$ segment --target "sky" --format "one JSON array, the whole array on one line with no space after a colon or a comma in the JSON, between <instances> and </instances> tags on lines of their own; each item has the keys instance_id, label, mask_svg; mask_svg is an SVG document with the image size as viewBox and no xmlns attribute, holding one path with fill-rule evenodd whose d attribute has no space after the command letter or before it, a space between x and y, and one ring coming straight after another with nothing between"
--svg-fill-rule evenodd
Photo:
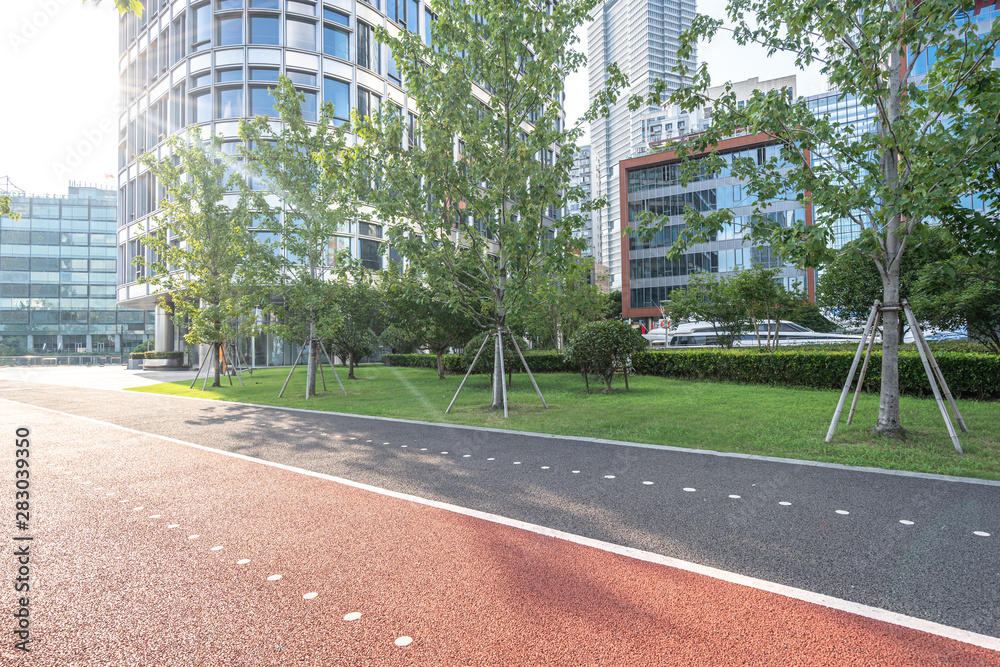
<instances>
[{"instance_id":1,"label":"sky","mask_svg":"<svg viewBox=\"0 0 1000 667\"><path fill-rule=\"evenodd\" d=\"M65 194L69 180L116 187L118 107L118 15L112 0L105 0L98 6L78 0L5 0L0 5L0 88L3 92L0 121L0 187L8 175L13 184L31 194ZM699 60L707 61L714 84L756 76L763 80L796 73L791 58L767 58L762 50L740 47L721 33L712 43L699 45ZM567 78L566 116L572 125L588 106L587 74L584 69ZM824 80L817 72L799 76L799 94L807 95L825 90ZM725 0L699 0L698 12L719 16L725 5ZM586 28L578 28L579 50L586 49Z\"/></svg>"}]
</instances>

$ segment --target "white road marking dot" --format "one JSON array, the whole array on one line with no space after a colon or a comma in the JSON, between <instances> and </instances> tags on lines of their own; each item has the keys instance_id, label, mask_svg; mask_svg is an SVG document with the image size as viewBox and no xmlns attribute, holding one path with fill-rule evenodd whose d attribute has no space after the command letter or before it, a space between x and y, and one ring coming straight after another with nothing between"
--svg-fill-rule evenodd
<instances>
[{"instance_id":1,"label":"white road marking dot","mask_svg":"<svg viewBox=\"0 0 1000 667\"><path fill-rule=\"evenodd\" d=\"M179 527L179 524L170 524L169 526L168 524L168 529L171 529Z\"/></svg>"},{"instance_id":2,"label":"white road marking dot","mask_svg":"<svg viewBox=\"0 0 1000 667\"><path fill-rule=\"evenodd\" d=\"M899 520L899 524L900 523L907 526L914 525L914 523L913 521L905 520Z\"/></svg>"},{"instance_id":3,"label":"white road marking dot","mask_svg":"<svg viewBox=\"0 0 1000 667\"><path fill-rule=\"evenodd\" d=\"M354 437L349 437L350 440L355 440L358 438Z\"/></svg>"},{"instance_id":4,"label":"white road marking dot","mask_svg":"<svg viewBox=\"0 0 1000 667\"><path fill-rule=\"evenodd\" d=\"M420 448L420 451L427 451L427 448Z\"/></svg>"},{"instance_id":5,"label":"white road marking dot","mask_svg":"<svg viewBox=\"0 0 1000 667\"><path fill-rule=\"evenodd\" d=\"M973 531L973 534L977 536L984 537L989 537L990 533L982 531Z\"/></svg>"},{"instance_id":6,"label":"white road marking dot","mask_svg":"<svg viewBox=\"0 0 1000 667\"><path fill-rule=\"evenodd\" d=\"M844 515L848 515L849 513L848 511L842 510L836 510L836 513L839 514Z\"/></svg>"},{"instance_id":7,"label":"white road marking dot","mask_svg":"<svg viewBox=\"0 0 1000 667\"><path fill-rule=\"evenodd\" d=\"M86 482L82 482L82 484L87 485L92 484L92 482L88 481L84 481Z\"/></svg>"},{"instance_id":8,"label":"white road marking dot","mask_svg":"<svg viewBox=\"0 0 1000 667\"><path fill-rule=\"evenodd\" d=\"M133 508L133 511L140 511L145 508L143 506L140 506Z\"/></svg>"},{"instance_id":9,"label":"white road marking dot","mask_svg":"<svg viewBox=\"0 0 1000 667\"><path fill-rule=\"evenodd\" d=\"M370 443L374 441L371 440L366 440L366 443Z\"/></svg>"},{"instance_id":10,"label":"white road marking dot","mask_svg":"<svg viewBox=\"0 0 1000 667\"><path fill-rule=\"evenodd\" d=\"M643 481L642 483L645 485L652 485L655 484L651 481Z\"/></svg>"},{"instance_id":11,"label":"white road marking dot","mask_svg":"<svg viewBox=\"0 0 1000 667\"><path fill-rule=\"evenodd\" d=\"M688 492L695 492L696 490L695 488L687 487L683 488L683 491Z\"/></svg>"},{"instance_id":12,"label":"white road marking dot","mask_svg":"<svg viewBox=\"0 0 1000 667\"><path fill-rule=\"evenodd\" d=\"M616 478L615 475L605 475L604 478L607 479L614 479Z\"/></svg>"},{"instance_id":13,"label":"white road marking dot","mask_svg":"<svg viewBox=\"0 0 1000 667\"><path fill-rule=\"evenodd\" d=\"M574 471L570 471L574 474L578 474L581 472L578 470L572 470Z\"/></svg>"},{"instance_id":14,"label":"white road marking dot","mask_svg":"<svg viewBox=\"0 0 1000 667\"><path fill-rule=\"evenodd\" d=\"M346 614L343 618L344 621L352 621L360 619L362 615L360 612L353 612Z\"/></svg>"},{"instance_id":15,"label":"white road marking dot","mask_svg":"<svg viewBox=\"0 0 1000 667\"><path fill-rule=\"evenodd\" d=\"M465 454L467 455L463 455L463 458L468 458L472 456L469 454Z\"/></svg>"},{"instance_id":16,"label":"white road marking dot","mask_svg":"<svg viewBox=\"0 0 1000 667\"><path fill-rule=\"evenodd\" d=\"M114 492L110 492L105 495L107 496L113 496L114 494Z\"/></svg>"},{"instance_id":17,"label":"white road marking dot","mask_svg":"<svg viewBox=\"0 0 1000 667\"><path fill-rule=\"evenodd\" d=\"M729 495L729 498L732 499L739 499L742 497L738 495Z\"/></svg>"},{"instance_id":18,"label":"white road marking dot","mask_svg":"<svg viewBox=\"0 0 1000 667\"><path fill-rule=\"evenodd\" d=\"M520 465L521 463L520 461L517 461L513 462L513 465Z\"/></svg>"},{"instance_id":19,"label":"white road marking dot","mask_svg":"<svg viewBox=\"0 0 1000 667\"><path fill-rule=\"evenodd\" d=\"M547 470L550 469L550 466L541 466L542 471L543 470Z\"/></svg>"},{"instance_id":20,"label":"white road marking dot","mask_svg":"<svg viewBox=\"0 0 1000 667\"><path fill-rule=\"evenodd\" d=\"M197 539L201 536L199 534L195 534L193 535L189 535L187 539L191 540L196 539Z\"/></svg>"},{"instance_id":21,"label":"white road marking dot","mask_svg":"<svg viewBox=\"0 0 1000 667\"><path fill-rule=\"evenodd\" d=\"M223 546L219 545L215 546L214 546L209 550L214 551L218 551L223 549Z\"/></svg>"},{"instance_id":22,"label":"white road marking dot","mask_svg":"<svg viewBox=\"0 0 1000 667\"><path fill-rule=\"evenodd\" d=\"M236 564L240 565L244 565L249 563L250 561L250 559L241 559L236 562Z\"/></svg>"},{"instance_id":23,"label":"white road marking dot","mask_svg":"<svg viewBox=\"0 0 1000 667\"><path fill-rule=\"evenodd\" d=\"M442 455L446 455L449 453L446 451L442 451L441 453Z\"/></svg>"},{"instance_id":24,"label":"white road marking dot","mask_svg":"<svg viewBox=\"0 0 1000 667\"><path fill-rule=\"evenodd\" d=\"M790 506L791 504L790 502L786 501L781 501L780 500L779 505L786 506Z\"/></svg>"},{"instance_id":25,"label":"white road marking dot","mask_svg":"<svg viewBox=\"0 0 1000 667\"><path fill-rule=\"evenodd\" d=\"M318 596L318 592L310 592L303 595L303 599L308 600L314 599Z\"/></svg>"},{"instance_id":26,"label":"white road marking dot","mask_svg":"<svg viewBox=\"0 0 1000 667\"><path fill-rule=\"evenodd\" d=\"M406 448L409 446L405 445L402 445L401 448Z\"/></svg>"},{"instance_id":27,"label":"white road marking dot","mask_svg":"<svg viewBox=\"0 0 1000 667\"><path fill-rule=\"evenodd\" d=\"M161 518L161 515L157 514L153 515L151 515L147 518L153 519L157 518Z\"/></svg>"},{"instance_id":28,"label":"white road marking dot","mask_svg":"<svg viewBox=\"0 0 1000 667\"><path fill-rule=\"evenodd\" d=\"M278 574L274 574L267 577L268 582L269 581L276 581L281 579L282 575Z\"/></svg>"},{"instance_id":29,"label":"white road marking dot","mask_svg":"<svg viewBox=\"0 0 1000 667\"><path fill-rule=\"evenodd\" d=\"M403 647L410 645L413 641L411 637L407 636L403 636L398 638L394 642L396 646Z\"/></svg>"},{"instance_id":30,"label":"white road marking dot","mask_svg":"<svg viewBox=\"0 0 1000 667\"><path fill-rule=\"evenodd\" d=\"M118 502L122 503L126 503L130 502L126 499L123 499Z\"/></svg>"},{"instance_id":31,"label":"white road marking dot","mask_svg":"<svg viewBox=\"0 0 1000 667\"><path fill-rule=\"evenodd\" d=\"M492 457L485 459L488 461L493 461L496 459Z\"/></svg>"},{"instance_id":32,"label":"white road marking dot","mask_svg":"<svg viewBox=\"0 0 1000 667\"><path fill-rule=\"evenodd\" d=\"M383 442L382 445L388 445L391 443L387 442Z\"/></svg>"}]
</instances>

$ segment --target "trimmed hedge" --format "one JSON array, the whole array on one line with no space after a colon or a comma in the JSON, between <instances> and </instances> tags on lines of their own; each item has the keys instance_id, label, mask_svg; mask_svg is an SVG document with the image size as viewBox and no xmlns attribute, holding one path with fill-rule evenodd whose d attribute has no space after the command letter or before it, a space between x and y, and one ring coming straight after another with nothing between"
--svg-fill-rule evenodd
<instances>
[{"instance_id":1,"label":"trimmed hedge","mask_svg":"<svg viewBox=\"0 0 1000 667\"><path fill-rule=\"evenodd\" d=\"M148 351L143 354L145 359L170 359L183 360L184 353L180 351Z\"/></svg>"},{"instance_id":2,"label":"trimmed hedge","mask_svg":"<svg viewBox=\"0 0 1000 667\"><path fill-rule=\"evenodd\" d=\"M854 357L854 352L846 350L780 350L764 353L754 350L729 350L698 349L688 350L646 352L633 359L636 373L665 377L718 380L749 384L768 384L786 386L802 386L825 389L842 389ZM1000 356L982 353L935 350L935 358L955 398L1000 399ZM901 350L899 354L900 393L928 397L932 392L917 351ZM864 390L879 392L881 377L881 352L873 351L865 379Z\"/></svg>"},{"instance_id":3,"label":"trimmed hedge","mask_svg":"<svg viewBox=\"0 0 1000 667\"><path fill-rule=\"evenodd\" d=\"M532 372L579 372L576 367L565 362L561 353L549 351L525 351L524 355ZM431 354L387 354L382 357L383 361L387 366L406 367L423 367L436 369L436 356ZM463 355L453 354L447 354L442 357L445 372L465 375L471 360L465 360ZM515 352L511 358L505 357L505 370L517 373L525 372ZM492 372L492 363L485 367L481 360L477 365L475 374Z\"/></svg>"},{"instance_id":4,"label":"trimmed hedge","mask_svg":"<svg viewBox=\"0 0 1000 667\"><path fill-rule=\"evenodd\" d=\"M644 351L632 357L635 374L687 379L702 379L750 384L764 384L841 390L854 357L854 350L783 349L766 353L751 349L688 349L690 350ZM934 348L935 357L953 394L958 398L999 400L1000 396L1000 356L979 352ZM930 387L918 354L912 347L900 351L900 390L903 395L931 396ZM578 368L566 362L560 352L528 352L524 355L533 372L579 372ZM427 354L383 355L385 365L436 368L436 356ZM881 353L875 349L868 367L864 387L866 391L878 392L880 387ZM444 365L447 372L462 374L466 372L461 355L444 355ZM515 356L514 372L524 372Z\"/></svg>"}]
</instances>

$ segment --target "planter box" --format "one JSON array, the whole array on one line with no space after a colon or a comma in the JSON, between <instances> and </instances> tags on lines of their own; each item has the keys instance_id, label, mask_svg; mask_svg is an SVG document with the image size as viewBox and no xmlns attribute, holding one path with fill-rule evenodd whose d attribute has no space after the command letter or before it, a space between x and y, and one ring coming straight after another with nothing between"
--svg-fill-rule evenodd
<instances>
[{"instance_id":1,"label":"planter box","mask_svg":"<svg viewBox=\"0 0 1000 667\"><path fill-rule=\"evenodd\" d=\"M140 359L134 359L130 358L128 361L128 370L140 370L143 366L144 360Z\"/></svg>"},{"instance_id":2,"label":"planter box","mask_svg":"<svg viewBox=\"0 0 1000 667\"><path fill-rule=\"evenodd\" d=\"M182 364L182 359L152 359L146 358L143 363L143 368L148 370L149 369L180 368Z\"/></svg>"}]
</instances>

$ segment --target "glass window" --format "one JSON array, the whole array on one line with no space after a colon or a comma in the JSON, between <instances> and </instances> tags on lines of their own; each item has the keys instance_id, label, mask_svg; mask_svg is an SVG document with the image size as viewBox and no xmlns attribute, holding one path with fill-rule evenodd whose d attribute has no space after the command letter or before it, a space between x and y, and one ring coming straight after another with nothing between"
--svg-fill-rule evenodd
<instances>
[{"instance_id":1,"label":"glass window","mask_svg":"<svg viewBox=\"0 0 1000 667\"><path fill-rule=\"evenodd\" d=\"M382 226L359 221L358 226L358 234L366 236L370 236L378 238L382 238Z\"/></svg>"},{"instance_id":2,"label":"glass window","mask_svg":"<svg viewBox=\"0 0 1000 667\"><path fill-rule=\"evenodd\" d=\"M317 75L314 73L292 70L288 70L286 73L288 77L293 83L297 84L315 86L317 81Z\"/></svg>"},{"instance_id":3,"label":"glass window","mask_svg":"<svg viewBox=\"0 0 1000 667\"><path fill-rule=\"evenodd\" d=\"M234 69L228 69L217 71L217 82L224 82L241 81L243 77L243 72L242 68L238 68Z\"/></svg>"},{"instance_id":4,"label":"glass window","mask_svg":"<svg viewBox=\"0 0 1000 667\"><path fill-rule=\"evenodd\" d=\"M350 118L350 84L345 82L329 78L324 78L324 101L333 103L334 107L334 117L339 120L338 125Z\"/></svg>"},{"instance_id":5,"label":"glass window","mask_svg":"<svg viewBox=\"0 0 1000 667\"><path fill-rule=\"evenodd\" d=\"M396 84L401 84L401 78L393 53L389 48L387 67L387 77Z\"/></svg>"},{"instance_id":6,"label":"glass window","mask_svg":"<svg viewBox=\"0 0 1000 667\"><path fill-rule=\"evenodd\" d=\"M330 56L344 60L349 60L349 36L348 32L328 23L324 24L323 45L324 54Z\"/></svg>"},{"instance_id":7,"label":"glass window","mask_svg":"<svg viewBox=\"0 0 1000 667\"><path fill-rule=\"evenodd\" d=\"M250 88L250 113L252 116L279 117L274 105L274 99L272 93L265 87L255 86Z\"/></svg>"},{"instance_id":8,"label":"glass window","mask_svg":"<svg viewBox=\"0 0 1000 667\"><path fill-rule=\"evenodd\" d=\"M212 120L212 106L211 91L206 91L195 94L191 96L192 104L192 113L194 117L191 122L197 123L206 122Z\"/></svg>"},{"instance_id":9,"label":"glass window","mask_svg":"<svg viewBox=\"0 0 1000 667\"><path fill-rule=\"evenodd\" d=\"M337 11L324 7L324 19L328 21L332 21L346 27L349 27L349 16Z\"/></svg>"},{"instance_id":10,"label":"glass window","mask_svg":"<svg viewBox=\"0 0 1000 667\"><path fill-rule=\"evenodd\" d=\"M379 0L360 0L363 2L368 5L373 7L376 9L380 9Z\"/></svg>"},{"instance_id":11,"label":"glass window","mask_svg":"<svg viewBox=\"0 0 1000 667\"><path fill-rule=\"evenodd\" d=\"M386 16L391 20L398 23L399 21L399 17L402 13L399 9L400 0L386 0Z\"/></svg>"},{"instance_id":12,"label":"glass window","mask_svg":"<svg viewBox=\"0 0 1000 667\"><path fill-rule=\"evenodd\" d=\"M419 25L418 21L419 17L419 0L406 0L406 28L411 32L418 34L419 32Z\"/></svg>"},{"instance_id":13,"label":"glass window","mask_svg":"<svg viewBox=\"0 0 1000 667\"><path fill-rule=\"evenodd\" d=\"M254 8L269 9L273 9L275 10L279 9L279 0L250 0L250 7Z\"/></svg>"},{"instance_id":14,"label":"glass window","mask_svg":"<svg viewBox=\"0 0 1000 667\"><path fill-rule=\"evenodd\" d=\"M200 74L193 75L191 79L191 88L196 88L202 86L211 84L211 72L204 72Z\"/></svg>"},{"instance_id":15,"label":"glass window","mask_svg":"<svg viewBox=\"0 0 1000 667\"><path fill-rule=\"evenodd\" d=\"M207 3L192 9L192 48L196 51L210 47L211 38L212 22L211 5Z\"/></svg>"},{"instance_id":16,"label":"glass window","mask_svg":"<svg viewBox=\"0 0 1000 667\"><path fill-rule=\"evenodd\" d=\"M241 86L236 88L226 88L218 90L218 104L216 117L221 119L230 118L239 118L243 116L244 107L243 104L243 90Z\"/></svg>"},{"instance_id":17,"label":"glass window","mask_svg":"<svg viewBox=\"0 0 1000 667\"><path fill-rule=\"evenodd\" d=\"M277 16L257 15L250 16L250 37L249 41L251 44L280 45L279 28L279 20Z\"/></svg>"},{"instance_id":18,"label":"glass window","mask_svg":"<svg viewBox=\"0 0 1000 667\"><path fill-rule=\"evenodd\" d=\"M425 33L424 37L426 45L431 46L432 44L432 30L433 24L436 20L436 16L432 13L425 10L424 14L425 18Z\"/></svg>"},{"instance_id":19,"label":"glass window","mask_svg":"<svg viewBox=\"0 0 1000 667\"><path fill-rule=\"evenodd\" d=\"M301 103L303 119L307 121L315 122L317 119L317 105L318 97L316 92L297 90L297 91L305 96Z\"/></svg>"},{"instance_id":20,"label":"glass window","mask_svg":"<svg viewBox=\"0 0 1000 667\"><path fill-rule=\"evenodd\" d=\"M315 4L308 2L304 2L301 0L287 0L286 6L286 10L290 12L305 13L303 14L315 15Z\"/></svg>"},{"instance_id":21,"label":"glass window","mask_svg":"<svg viewBox=\"0 0 1000 667\"><path fill-rule=\"evenodd\" d=\"M375 93L360 87L358 89L358 114L363 117L369 116L372 112L377 110L381 102L381 96Z\"/></svg>"},{"instance_id":22,"label":"glass window","mask_svg":"<svg viewBox=\"0 0 1000 667\"><path fill-rule=\"evenodd\" d=\"M373 71L379 74L380 68L379 56L380 54L380 46L375 39L374 28L358 20L357 27L357 64Z\"/></svg>"},{"instance_id":23,"label":"glass window","mask_svg":"<svg viewBox=\"0 0 1000 667\"><path fill-rule=\"evenodd\" d=\"M243 5L243 0L218 0L218 10L238 9L242 9Z\"/></svg>"},{"instance_id":24,"label":"glass window","mask_svg":"<svg viewBox=\"0 0 1000 667\"><path fill-rule=\"evenodd\" d=\"M279 75L279 70L275 68L250 67L250 80L261 81L278 81Z\"/></svg>"},{"instance_id":25,"label":"glass window","mask_svg":"<svg viewBox=\"0 0 1000 667\"><path fill-rule=\"evenodd\" d=\"M242 16L237 16L231 17L227 16L218 18L219 30L218 46L238 45L243 43L243 23Z\"/></svg>"},{"instance_id":26,"label":"glass window","mask_svg":"<svg viewBox=\"0 0 1000 667\"><path fill-rule=\"evenodd\" d=\"M316 31L314 22L297 19L289 18L286 21L287 37L287 47L308 50L316 50Z\"/></svg>"},{"instance_id":27,"label":"glass window","mask_svg":"<svg viewBox=\"0 0 1000 667\"><path fill-rule=\"evenodd\" d=\"M381 258L378 253L379 246L379 242L363 239L359 239L359 253L362 265L370 269L378 270L382 268L381 263Z\"/></svg>"}]
</instances>

